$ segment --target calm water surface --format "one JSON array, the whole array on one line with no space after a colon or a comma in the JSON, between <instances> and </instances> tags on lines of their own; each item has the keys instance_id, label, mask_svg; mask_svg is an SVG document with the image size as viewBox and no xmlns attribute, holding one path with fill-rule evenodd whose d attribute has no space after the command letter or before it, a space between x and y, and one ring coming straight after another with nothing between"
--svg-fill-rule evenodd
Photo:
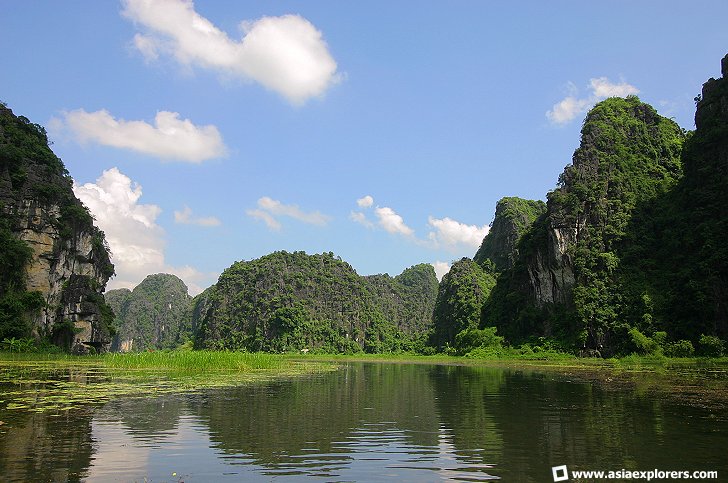
<instances>
[{"instance_id":1,"label":"calm water surface","mask_svg":"<svg viewBox=\"0 0 728 483\"><path fill-rule=\"evenodd\" d=\"M608 381L591 381L556 372L492 367L433 366L408 364L348 364L336 372L288 381L160 397L118 399L99 407L82 407L68 411L40 413L0 410L0 473L3 481L281 481L461 481L552 482L551 466L568 465L570 469L715 470L728 482L728 415L725 410L697 408L687 401L634 390L633 386L612 387Z\"/></svg>"}]
</instances>

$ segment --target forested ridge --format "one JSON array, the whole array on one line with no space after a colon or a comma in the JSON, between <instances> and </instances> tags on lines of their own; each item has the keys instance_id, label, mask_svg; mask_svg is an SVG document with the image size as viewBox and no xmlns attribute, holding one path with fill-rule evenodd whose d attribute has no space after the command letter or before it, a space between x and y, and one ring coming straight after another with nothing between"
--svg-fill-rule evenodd
<instances>
[{"instance_id":1,"label":"forested ridge","mask_svg":"<svg viewBox=\"0 0 728 483\"><path fill-rule=\"evenodd\" d=\"M359 276L349 264L330 253L311 255L301 252L290 253L281 251L250 261L237 262L222 273L217 284L195 301L193 325L195 329L195 347L202 348L282 351L309 349L333 352L386 352L404 350L422 350L430 327L437 286L437 280L432 266L427 264L413 266L396 277L387 275Z\"/></svg>"}]
</instances>

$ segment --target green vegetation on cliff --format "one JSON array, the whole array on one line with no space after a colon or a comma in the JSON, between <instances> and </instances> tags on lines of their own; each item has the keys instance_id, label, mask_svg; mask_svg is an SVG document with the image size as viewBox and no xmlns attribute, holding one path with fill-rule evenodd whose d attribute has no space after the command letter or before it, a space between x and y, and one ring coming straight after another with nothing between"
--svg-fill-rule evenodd
<instances>
[{"instance_id":1,"label":"green vegetation on cliff","mask_svg":"<svg viewBox=\"0 0 728 483\"><path fill-rule=\"evenodd\" d=\"M474 259L485 269L498 269L497 282L483 303L479 324L471 322L481 291L477 284L453 284L452 280L442 280L435 317L437 333L444 334L442 327L462 331L439 339L437 345L471 339L493 325L508 344L554 348L584 355L633 354L684 357L695 355L714 356L723 353L728 331L728 195L728 55L722 62L724 78L707 82L697 99L696 131L688 133L636 97L611 98L597 104L586 116L581 133L581 144L559 179L557 188L549 193L545 211L533 202L507 198L499 201L493 226ZM453 307L468 300L468 318L462 318ZM528 216L506 215L512 207ZM467 323L456 325L454 321L468 319Z\"/></svg>"},{"instance_id":2,"label":"green vegetation on cliff","mask_svg":"<svg viewBox=\"0 0 728 483\"><path fill-rule=\"evenodd\" d=\"M496 283L496 278L500 272L511 268L518 257L520 240L538 217L546 212L546 204L541 201L527 200L515 197L505 197L497 203L494 220L473 260L464 258L454 263L448 274L444 276L440 284L434 314L434 331L430 343L440 350L457 345L456 336L463 331L469 330L469 336L473 335L480 325L482 309Z\"/></svg>"},{"instance_id":3,"label":"green vegetation on cliff","mask_svg":"<svg viewBox=\"0 0 728 483\"><path fill-rule=\"evenodd\" d=\"M581 134L581 144L574 154L573 161L560 176L558 188L548 195L547 214L533 225L519 246L519 257L511 270L501 278L484 312L484 323L495 323L514 343L541 336L554 337L568 347L586 347L610 352L624 350L629 341L629 329L637 323L632 312L650 297L624 260L643 240L631 232L644 224L634 218L644 213L640 210L674 187L682 172L680 156L685 134L676 123L657 114L653 108L631 95L626 98L611 98L597 104L586 117Z\"/></svg>"},{"instance_id":4,"label":"green vegetation on cliff","mask_svg":"<svg viewBox=\"0 0 728 483\"><path fill-rule=\"evenodd\" d=\"M663 268L655 279L663 282L654 288L666 296L656 304L656 314L661 320L661 328L695 342L701 334L715 335L728 341L728 55L722 61L722 78L706 82L699 100L695 117L696 129L686 142L683 154L684 175L675 189L660 207L661 219L664 234L657 245L654 268Z\"/></svg>"},{"instance_id":5,"label":"green vegetation on cliff","mask_svg":"<svg viewBox=\"0 0 728 483\"><path fill-rule=\"evenodd\" d=\"M37 311L44 305L44 300L38 292L27 292L25 284L25 267L31 261L32 249L24 242L16 238L10 229L10 224L6 218L0 218L0 339L27 337L31 331L31 323L28 316L28 312Z\"/></svg>"},{"instance_id":6,"label":"green vegetation on cliff","mask_svg":"<svg viewBox=\"0 0 728 483\"><path fill-rule=\"evenodd\" d=\"M437 282L432 265L418 265L393 278L387 275L360 277L350 265L330 253L309 256L303 252L276 252L256 260L237 262L223 272L217 284L197 298L194 303L195 348L260 350L281 352L307 349L329 352L383 352L414 349L423 346L427 330L431 325L432 312L437 291Z\"/></svg>"}]
</instances>

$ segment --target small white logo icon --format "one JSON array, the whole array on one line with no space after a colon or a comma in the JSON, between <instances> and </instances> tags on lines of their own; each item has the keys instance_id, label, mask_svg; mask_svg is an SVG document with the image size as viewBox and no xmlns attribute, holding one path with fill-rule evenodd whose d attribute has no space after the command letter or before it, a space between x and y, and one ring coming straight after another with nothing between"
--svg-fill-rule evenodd
<instances>
[{"instance_id":1,"label":"small white logo icon","mask_svg":"<svg viewBox=\"0 0 728 483\"><path fill-rule=\"evenodd\" d=\"M567 466L565 465L558 466L552 467L553 481L556 482L566 481L569 479Z\"/></svg>"}]
</instances>

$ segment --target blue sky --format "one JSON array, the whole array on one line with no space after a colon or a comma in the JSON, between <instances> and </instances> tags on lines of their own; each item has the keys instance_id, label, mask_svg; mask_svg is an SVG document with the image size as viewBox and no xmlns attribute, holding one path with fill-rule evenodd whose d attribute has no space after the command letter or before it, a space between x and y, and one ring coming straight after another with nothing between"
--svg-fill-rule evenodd
<instances>
[{"instance_id":1,"label":"blue sky","mask_svg":"<svg viewBox=\"0 0 728 483\"><path fill-rule=\"evenodd\" d=\"M163 271L179 274L195 293L214 283L219 273L235 261L256 258L276 250L334 251L362 274L397 273L416 263L443 263L474 254L493 217L495 202L505 195L544 200L579 143L579 131L586 109L605 96L635 94L687 129L693 129L694 98L707 78L720 76L719 61L728 51L728 1L504 2L474 1L430 2L253 1L245 2L162 0L4 2L0 19L2 55L0 98L18 114L48 127L56 151L76 181L76 193L90 208L110 241L118 274L108 287L133 286L147 274Z\"/></svg>"}]
</instances>

